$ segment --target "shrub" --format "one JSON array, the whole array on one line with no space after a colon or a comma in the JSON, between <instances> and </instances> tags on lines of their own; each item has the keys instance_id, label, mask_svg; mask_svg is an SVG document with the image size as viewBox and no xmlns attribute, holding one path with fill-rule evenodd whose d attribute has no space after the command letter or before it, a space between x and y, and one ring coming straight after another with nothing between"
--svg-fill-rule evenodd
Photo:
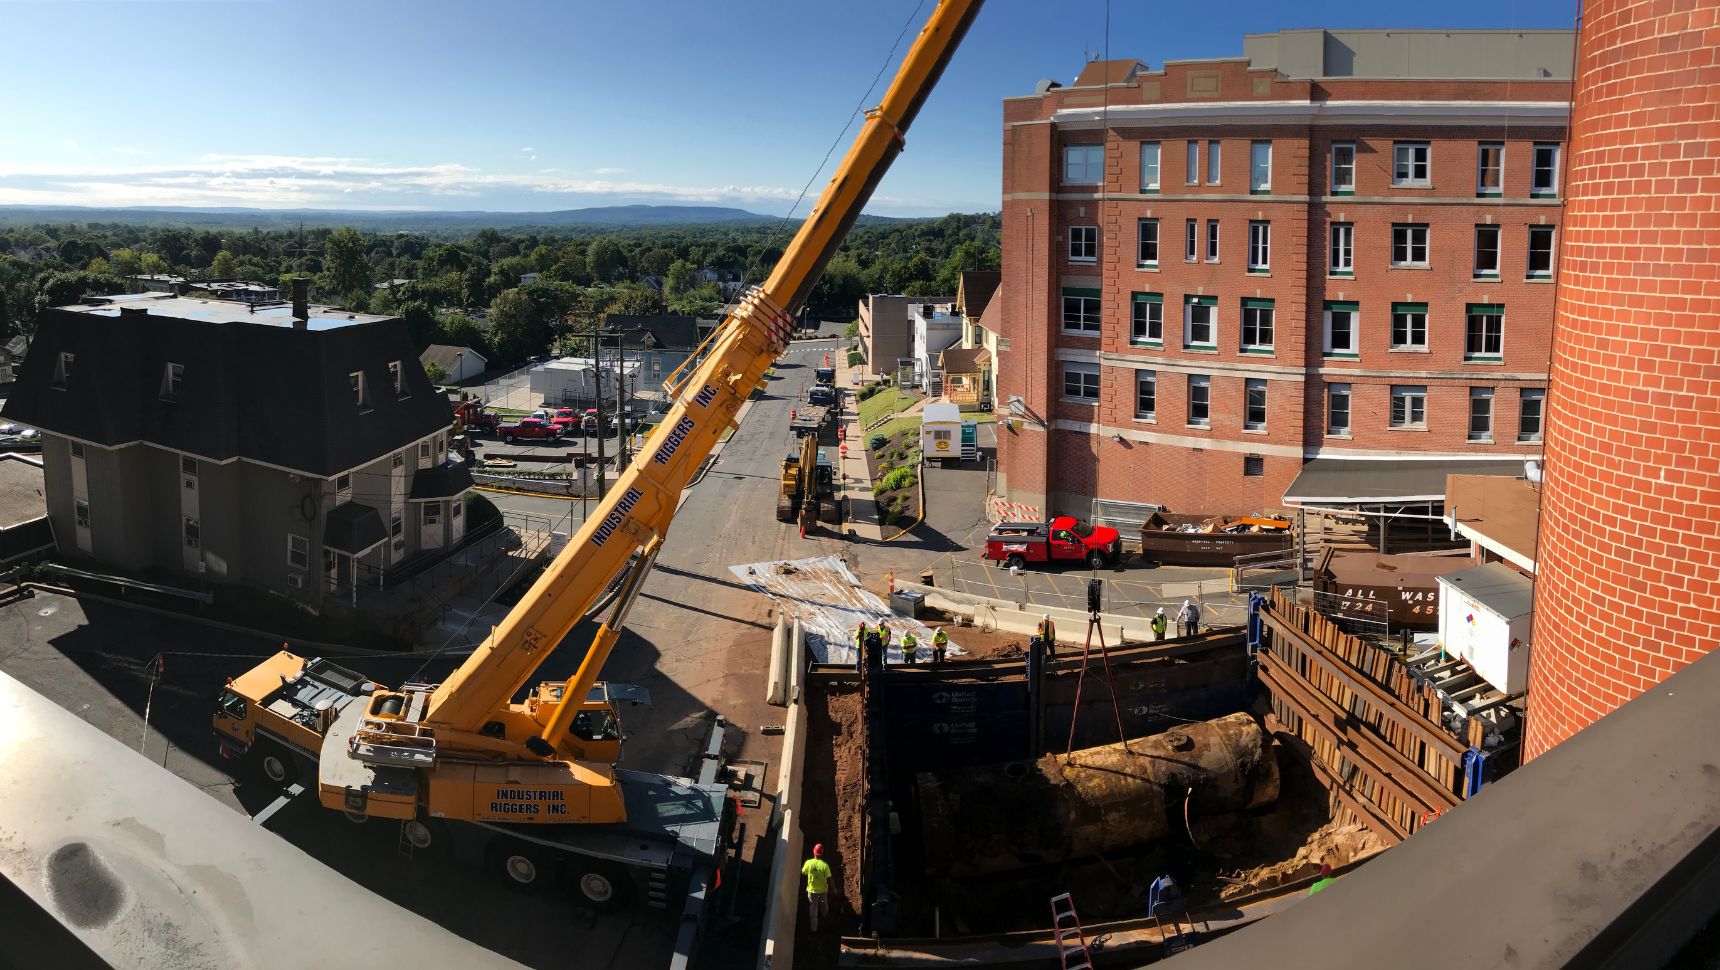
<instances>
[{"instance_id":1,"label":"shrub","mask_svg":"<svg viewBox=\"0 0 1720 970\"><path fill-rule=\"evenodd\" d=\"M880 480L885 490L896 490L910 487L917 483L917 476L912 468L901 467L893 469Z\"/></svg>"},{"instance_id":2,"label":"shrub","mask_svg":"<svg viewBox=\"0 0 1720 970\"><path fill-rule=\"evenodd\" d=\"M870 384L861 388L857 395L857 401L866 401L880 391L881 384Z\"/></svg>"},{"instance_id":3,"label":"shrub","mask_svg":"<svg viewBox=\"0 0 1720 970\"><path fill-rule=\"evenodd\" d=\"M859 336L859 326L857 321L846 324L844 331L844 336L851 339Z\"/></svg>"},{"instance_id":4,"label":"shrub","mask_svg":"<svg viewBox=\"0 0 1720 970\"><path fill-rule=\"evenodd\" d=\"M868 440L868 450L878 451L885 447L888 443L889 439L885 436L880 434L874 434Z\"/></svg>"},{"instance_id":5,"label":"shrub","mask_svg":"<svg viewBox=\"0 0 1720 970\"><path fill-rule=\"evenodd\" d=\"M856 350L850 350L847 354L847 365L850 367L857 367L865 363L865 356L863 352Z\"/></svg>"}]
</instances>

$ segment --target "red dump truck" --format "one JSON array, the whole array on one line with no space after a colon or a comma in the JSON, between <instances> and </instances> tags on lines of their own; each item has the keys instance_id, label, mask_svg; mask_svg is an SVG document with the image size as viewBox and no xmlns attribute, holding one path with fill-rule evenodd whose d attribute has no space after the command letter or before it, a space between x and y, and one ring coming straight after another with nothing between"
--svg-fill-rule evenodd
<instances>
[{"instance_id":1,"label":"red dump truck","mask_svg":"<svg viewBox=\"0 0 1720 970\"><path fill-rule=\"evenodd\" d=\"M1085 561L1091 568L1099 569L1121 556L1120 534L1113 528L1093 525L1069 516L1061 516L1046 522L998 523L986 541L985 558L1015 567L1054 561Z\"/></svg>"}]
</instances>

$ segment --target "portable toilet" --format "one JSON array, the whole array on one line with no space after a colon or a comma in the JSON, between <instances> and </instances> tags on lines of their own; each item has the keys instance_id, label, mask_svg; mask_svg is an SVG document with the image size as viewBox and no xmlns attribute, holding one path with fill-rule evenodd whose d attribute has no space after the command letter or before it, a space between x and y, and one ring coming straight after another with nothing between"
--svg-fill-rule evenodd
<instances>
[{"instance_id":1,"label":"portable toilet","mask_svg":"<svg viewBox=\"0 0 1720 970\"><path fill-rule=\"evenodd\" d=\"M958 404L940 401L927 403L922 410L920 438L921 452L925 459L947 459L960 460L962 456L962 431L963 421Z\"/></svg>"}]
</instances>

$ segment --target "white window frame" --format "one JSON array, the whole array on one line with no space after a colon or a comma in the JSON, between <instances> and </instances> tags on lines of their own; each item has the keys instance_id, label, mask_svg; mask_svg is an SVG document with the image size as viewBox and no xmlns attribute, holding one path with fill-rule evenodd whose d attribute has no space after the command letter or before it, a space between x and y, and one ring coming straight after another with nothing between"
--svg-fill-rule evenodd
<instances>
[{"instance_id":1,"label":"white window frame","mask_svg":"<svg viewBox=\"0 0 1720 970\"><path fill-rule=\"evenodd\" d=\"M201 550L200 525L199 519L188 516L182 516L182 542L188 548Z\"/></svg>"},{"instance_id":2,"label":"white window frame","mask_svg":"<svg viewBox=\"0 0 1720 970\"><path fill-rule=\"evenodd\" d=\"M1211 349L1216 350L1219 338L1219 318L1216 298L1205 296L1185 296L1184 333L1183 344L1184 348ZM1211 337L1204 341L1196 341L1193 337L1195 323L1193 318L1197 307L1206 310L1206 325Z\"/></svg>"},{"instance_id":3,"label":"white window frame","mask_svg":"<svg viewBox=\"0 0 1720 970\"><path fill-rule=\"evenodd\" d=\"M1157 386L1157 378L1156 371L1139 369L1135 371L1136 381L1136 399L1135 420L1156 422ZM1143 400L1151 402L1151 407L1142 408Z\"/></svg>"},{"instance_id":4,"label":"white window frame","mask_svg":"<svg viewBox=\"0 0 1720 970\"><path fill-rule=\"evenodd\" d=\"M1328 276L1354 277L1354 224L1349 222L1335 222L1328 225Z\"/></svg>"},{"instance_id":5,"label":"white window frame","mask_svg":"<svg viewBox=\"0 0 1720 970\"><path fill-rule=\"evenodd\" d=\"M1392 304L1388 348L1393 351L1426 352L1429 348L1428 339L1427 318L1430 311L1427 304L1411 302L1396 302ZM1400 340L1399 316L1406 317L1401 335L1406 339ZM1420 317L1419 329L1413 319L1416 315ZM1411 307L1423 307L1417 310Z\"/></svg>"},{"instance_id":6,"label":"white window frame","mask_svg":"<svg viewBox=\"0 0 1720 970\"><path fill-rule=\"evenodd\" d=\"M1185 175L1185 185L1200 185L1200 142L1196 140L1190 140L1186 142Z\"/></svg>"},{"instance_id":7,"label":"white window frame","mask_svg":"<svg viewBox=\"0 0 1720 970\"><path fill-rule=\"evenodd\" d=\"M1062 380L1061 399L1066 402L1097 406L1100 398L1100 364L1092 361L1066 361L1062 362ZM1080 378L1075 382L1077 393L1070 394L1071 376Z\"/></svg>"},{"instance_id":8,"label":"white window frame","mask_svg":"<svg viewBox=\"0 0 1720 970\"><path fill-rule=\"evenodd\" d=\"M1327 385L1327 434L1331 436L1350 437L1353 417L1353 401L1351 385L1347 383L1333 383ZM1337 402L1341 400L1343 422L1340 426L1337 420L1339 410Z\"/></svg>"},{"instance_id":9,"label":"white window frame","mask_svg":"<svg viewBox=\"0 0 1720 970\"><path fill-rule=\"evenodd\" d=\"M85 446L80 442L74 440L69 442L70 457L75 460L84 460L86 456Z\"/></svg>"},{"instance_id":10,"label":"white window frame","mask_svg":"<svg viewBox=\"0 0 1720 970\"><path fill-rule=\"evenodd\" d=\"M393 386L395 395L398 397L404 396L404 392L403 375L400 361L391 361L388 366L391 382Z\"/></svg>"},{"instance_id":11,"label":"white window frame","mask_svg":"<svg viewBox=\"0 0 1720 970\"><path fill-rule=\"evenodd\" d=\"M360 370L349 373L349 383L353 392L356 406L361 410L368 409L368 397L364 372Z\"/></svg>"},{"instance_id":12,"label":"white window frame","mask_svg":"<svg viewBox=\"0 0 1720 970\"><path fill-rule=\"evenodd\" d=\"M309 567L310 559L309 553L310 545L307 537L290 533L286 536L287 554L287 565L289 570L307 571ZM300 560L295 562L295 556Z\"/></svg>"},{"instance_id":13,"label":"white window frame","mask_svg":"<svg viewBox=\"0 0 1720 970\"><path fill-rule=\"evenodd\" d=\"M432 440L427 438L418 443L418 458L422 461L429 461L431 457L432 445Z\"/></svg>"},{"instance_id":14,"label":"white window frame","mask_svg":"<svg viewBox=\"0 0 1720 970\"><path fill-rule=\"evenodd\" d=\"M1064 293L1062 297L1063 303L1062 330L1064 334L1079 336L1096 336L1100 334L1102 326L1102 301L1100 297ZM1071 326L1071 300L1080 301L1076 306L1076 326Z\"/></svg>"},{"instance_id":15,"label":"white window frame","mask_svg":"<svg viewBox=\"0 0 1720 970\"><path fill-rule=\"evenodd\" d=\"M1066 185L1096 185L1103 183L1103 146L1095 144L1064 145L1064 162L1062 183Z\"/></svg>"},{"instance_id":16,"label":"white window frame","mask_svg":"<svg viewBox=\"0 0 1720 970\"><path fill-rule=\"evenodd\" d=\"M1240 310L1239 331L1241 339L1240 349L1242 353L1272 353L1274 349L1275 333L1275 305L1257 306L1249 306L1250 298L1245 298ZM1261 317L1261 313L1265 314L1263 326Z\"/></svg>"},{"instance_id":17,"label":"white window frame","mask_svg":"<svg viewBox=\"0 0 1720 970\"><path fill-rule=\"evenodd\" d=\"M427 526L441 525L442 517L441 501L429 501L421 504L421 526Z\"/></svg>"},{"instance_id":18,"label":"white window frame","mask_svg":"<svg viewBox=\"0 0 1720 970\"><path fill-rule=\"evenodd\" d=\"M1243 426L1245 430L1258 431L1266 431L1269 412L1269 397L1268 380L1261 378L1245 378L1244 386ZM1255 406L1254 401L1256 393L1259 399L1258 420L1254 417Z\"/></svg>"},{"instance_id":19,"label":"white window frame","mask_svg":"<svg viewBox=\"0 0 1720 970\"><path fill-rule=\"evenodd\" d=\"M184 365L173 362L165 362L163 371L160 394L160 398L165 401L176 401L183 378Z\"/></svg>"},{"instance_id":20,"label":"white window frame","mask_svg":"<svg viewBox=\"0 0 1720 970\"><path fill-rule=\"evenodd\" d=\"M1205 260L1209 263L1216 263L1220 262L1221 246L1221 219L1205 219L1206 237Z\"/></svg>"},{"instance_id":21,"label":"white window frame","mask_svg":"<svg viewBox=\"0 0 1720 970\"><path fill-rule=\"evenodd\" d=\"M1519 393L1519 417L1517 439L1519 443L1540 443L1544 440L1546 411L1546 388L1522 388ZM1530 402L1534 402L1535 420L1535 431L1531 434L1526 432L1524 419Z\"/></svg>"},{"instance_id":22,"label":"white window frame","mask_svg":"<svg viewBox=\"0 0 1720 970\"><path fill-rule=\"evenodd\" d=\"M1466 304L1463 357L1465 362L1478 362L1495 363L1503 361L1503 346L1505 315L1503 304ZM1487 320L1497 321L1493 325L1496 330L1497 351L1489 351L1486 347L1490 335ZM1474 321L1478 318L1483 321L1479 336L1480 350L1474 350ZM1497 313L1477 307L1500 307Z\"/></svg>"},{"instance_id":23,"label":"white window frame","mask_svg":"<svg viewBox=\"0 0 1720 970\"><path fill-rule=\"evenodd\" d=\"M1329 301L1323 309L1324 337L1324 354L1329 357L1358 358L1360 341L1361 321L1359 305L1353 301ZM1334 314L1343 313L1349 315L1349 344L1346 348L1335 345L1333 324Z\"/></svg>"},{"instance_id":24,"label":"white window frame","mask_svg":"<svg viewBox=\"0 0 1720 970\"><path fill-rule=\"evenodd\" d=\"M1069 226L1068 241L1068 258L1070 262L1085 263L1097 263L1099 244L1099 231L1096 225Z\"/></svg>"},{"instance_id":25,"label":"white window frame","mask_svg":"<svg viewBox=\"0 0 1720 970\"><path fill-rule=\"evenodd\" d=\"M1355 191L1357 145L1354 141L1333 142L1329 154L1329 180L1328 193L1334 195L1353 195ZM1340 163L1340 153L1347 153L1348 158L1347 165Z\"/></svg>"},{"instance_id":26,"label":"white window frame","mask_svg":"<svg viewBox=\"0 0 1720 970\"><path fill-rule=\"evenodd\" d=\"M1264 220L1250 220L1249 225L1247 271L1261 273L1270 272L1271 222Z\"/></svg>"},{"instance_id":27,"label":"white window frame","mask_svg":"<svg viewBox=\"0 0 1720 970\"><path fill-rule=\"evenodd\" d=\"M1209 375L1189 374L1187 380L1187 393L1186 422L1188 427L1211 428L1211 384ZM1197 400L1203 413L1198 419L1196 413Z\"/></svg>"},{"instance_id":28,"label":"white window frame","mask_svg":"<svg viewBox=\"0 0 1720 970\"><path fill-rule=\"evenodd\" d=\"M1553 278L1556 268L1556 227L1551 225L1529 225L1527 229L1527 241L1525 271L1525 278L1539 280ZM1536 249L1535 242L1537 235L1544 235L1546 239L1547 269L1538 271L1533 268L1534 257Z\"/></svg>"},{"instance_id":29,"label":"white window frame","mask_svg":"<svg viewBox=\"0 0 1720 970\"><path fill-rule=\"evenodd\" d=\"M1213 185L1220 185L1222 176L1221 149L1222 143L1218 140L1208 140L1207 145L1206 176L1206 184Z\"/></svg>"},{"instance_id":30,"label":"white window frame","mask_svg":"<svg viewBox=\"0 0 1720 970\"><path fill-rule=\"evenodd\" d=\"M1159 192L1162 173L1161 143L1156 141L1140 143L1140 188L1143 193Z\"/></svg>"},{"instance_id":31,"label":"white window frame","mask_svg":"<svg viewBox=\"0 0 1720 970\"><path fill-rule=\"evenodd\" d=\"M1501 142L1478 142L1476 161L1476 197L1491 198L1501 197L1503 193L1504 175L1505 143ZM1494 184L1491 188L1487 184L1491 172ZM1493 154L1493 164L1489 164L1489 153Z\"/></svg>"},{"instance_id":32,"label":"white window frame","mask_svg":"<svg viewBox=\"0 0 1720 970\"><path fill-rule=\"evenodd\" d=\"M1531 158L1531 181L1530 194L1532 198L1558 198L1560 167L1562 161L1562 146L1558 143L1541 143L1533 143ZM1545 167L1542 163L1543 154L1550 154L1550 162ZM1541 184L1542 172L1546 173L1545 188Z\"/></svg>"},{"instance_id":33,"label":"white window frame","mask_svg":"<svg viewBox=\"0 0 1720 970\"><path fill-rule=\"evenodd\" d=\"M1251 142L1250 167L1250 193L1255 194L1269 194L1271 190L1272 144L1271 140L1257 140Z\"/></svg>"},{"instance_id":34,"label":"white window frame","mask_svg":"<svg viewBox=\"0 0 1720 970\"><path fill-rule=\"evenodd\" d=\"M1197 262L1199 257L1198 238L1198 219L1189 218L1185 220L1185 261L1190 263Z\"/></svg>"},{"instance_id":35,"label":"white window frame","mask_svg":"<svg viewBox=\"0 0 1720 970\"><path fill-rule=\"evenodd\" d=\"M1483 280L1495 280L1501 277L1503 228L1495 223L1475 225L1473 260L1473 278ZM1482 243L1484 235L1490 235L1492 239L1492 265L1490 269L1483 266L1483 251Z\"/></svg>"},{"instance_id":36,"label":"white window frame","mask_svg":"<svg viewBox=\"0 0 1720 970\"><path fill-rule=\"evenodd\" d=\"M1400 141L1393 144L1393 165L1391 186L1396 187L1423 188L1431 187L1431 147L1428 141ZM1420 175L1415 173L1419 167Z\"/></svg>"},{"instance_id":37,"label":"white window frame","mask_svg":"<svg viewBox=\"0 0 1720 970\"><path fill-rule=\"evenodd\" d=\"M68 384L70 375L75 361L75 353L63 351L58 355L52 386L63 390Z\"/></svg>"},{"instance_id":38,"label":"white window frame","mask_svg":"<svg viewBox=\"0 0 1720 970\"><path fill-rule=\"evenodd\" d=\"M351 500L353 476L350 471L334 477L332 484L336 506L341 505Z\"/></svg>"},{"instance_id":39,"label":"white window frame","mask_svg":"<svg viewBox=\"0 0 1720 970\"><path fill-rule=\"evenodd\" d=\"M1130 340L1132 344L1140 345L1163 346L1164 315L1162 294L1154 293L1137 293L1131 297L1131 325ZM1153 333L1156 328L1157 336Z\"/></svg>"},{"instance_id":40,"label":"white window frame","mask_svg":"<svg viewBox=\"0 0 1720 970\"><path fill-rule=\"evenodd\" d=\"M1393 223L1392 230L1390 265L1395 268L1425 268L1430 266L1430 225L1425 223ZM1416 259L1419 237L1420 259Z\"/></svg>"},{"instance_id":41,"label":"white window frame","mask_svg":"<svg viewBox=\"0 0 1720 970\"><path fill-rule=\"evenodd\" d=\"M1425 429L1427 425L1427 385L1390 385L1390 407L1388 411L1388 426L1393 429ZM1400 397L1403 401L1402 409L1403 421L1398 420Z\"/></svg>"},{"instance_id":42,"label":"white window frame","mask_svg":"<svg viewBox=\"0 0 1720 970\"><path fill-rule=\"evenodd\" d=\"M1161 242L1158 218L1142 218L1138 220L1137 237L1137 265L1143 267L1157 267L1159 263Z\"/></svg>"},{"instance_id":43,"label":"white window frame","mask_svg":"<svg viewBox=\"0 0 1720 970\"><path fill-rule=\"evenodd\" d=\"M91 511L87 499L78 499L74 498L74 515L76 528L87 530L91 529Z\"/></svg>"},{"instance_id":44,"label":"white window frame","mask_svg":"<svg viewBox=\"0 0 1720 970\"><path fill-rule=\"evenodd\" d=\"M1471 386L1469 390L1469 407L1467 419L1467 440L1472 443L1492 443L1494 439L1494 425L1495 421L1494 406L1495 393L1493 387L1479 387ZM1485 418L1485 426L1484 430L1477 431L1477 417ZM1478 409L1481 402L1485 402L1485 407Z\"/></svg>"}]
</instances>

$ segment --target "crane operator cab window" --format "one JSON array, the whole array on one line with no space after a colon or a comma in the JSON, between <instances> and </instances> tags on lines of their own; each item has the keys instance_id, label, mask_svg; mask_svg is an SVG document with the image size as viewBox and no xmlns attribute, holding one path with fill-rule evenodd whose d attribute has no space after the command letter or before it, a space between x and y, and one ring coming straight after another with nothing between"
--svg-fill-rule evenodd
<instances>
[{"instance_id":1,"label":"crane operator cab window","mask_svg":"<svg viewBox=\"0 0 1720 970\"><path fill-rule=\"evenodd\" d=\"M576 714L569 732L580 739L591 741L619 740L621 736L618 719L612 710L586 710Z\"/></svg>"},{"instance_id":2,"label":"crane operator cab window","mask_svg":"<svg viewBox=\"0 0 1720 970\"><path fill-rule=\"evenodd\" d=\"M230 690L223 690L218 699L217 706L221 713L238 720L243 720L247 714L248 705L246 699Z\"/></svg>"}]
</instances>

